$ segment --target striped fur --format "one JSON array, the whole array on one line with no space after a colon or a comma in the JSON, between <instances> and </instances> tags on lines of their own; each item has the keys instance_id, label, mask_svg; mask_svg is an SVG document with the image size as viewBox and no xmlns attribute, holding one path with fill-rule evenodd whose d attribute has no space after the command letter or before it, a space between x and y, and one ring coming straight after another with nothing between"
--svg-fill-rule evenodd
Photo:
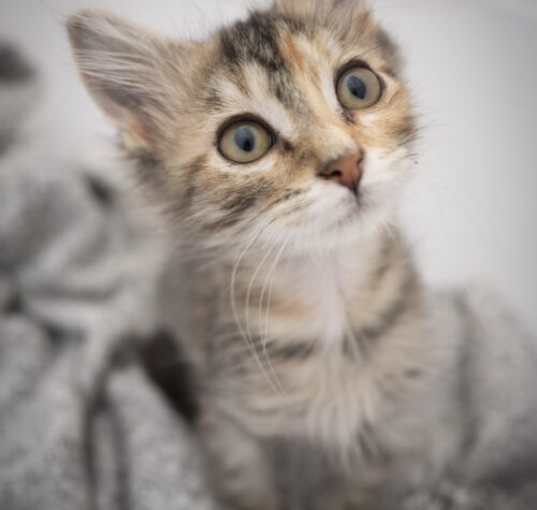
<instances>
[{"instance_id":1,"label":"striped fur","mask_svg":"<svg viewBox=\"0 0 537 510\"><path fill-rule=\"evenodd\" d=\"M464 329L454 303L439 306L423 287L395 218L401 187L410 177L412 146L416 132L409 91L400 77L401 60L396 46L360 0L278 0L269 10L255 11L245 20L224 28L205 41L178 42L161 39L106 14L86 11L70 20L69 31L82 77L97 101L117 125L127 154L138 162L139 175L181 239L185 303L174 311L198 368L201 391L200 434L207 449L208 473L223 504L242 509L378 509L402 487L426 487L441 477L461 447L464 424L453 417L452 391ZM277 133L277 144L259 162L238 166L224 159L216 147L220 127L242 113L261 119ZM354 113L342 109L336 97L335 82L338 71L352 61L364 62L381 77L385 89L381 101L370 110ZM358 149L365 153L364 172L359 199L342 187L319 178L319 171L329 162Z\"/></svg>"}]
</instances>

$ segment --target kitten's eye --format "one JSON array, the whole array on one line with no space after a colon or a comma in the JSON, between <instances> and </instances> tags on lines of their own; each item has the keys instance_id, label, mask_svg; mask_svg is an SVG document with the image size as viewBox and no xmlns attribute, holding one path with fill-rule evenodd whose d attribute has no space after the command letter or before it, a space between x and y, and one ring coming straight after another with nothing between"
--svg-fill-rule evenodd
<instances>
[{"instance_id":1,"label":"kitten's eye","mask_svg":"<svg viewBox=\"0 0 537 510\"><path fill-rule=\"evenodd\" d=\"M233 162L243 164L253 162L263 157L273 145L273 138L270 132L264 126L252 121L239 121L225 129L220 137L219 144L220 151L224 157Z\"/></svg>"},{"instance_id":2,"label":"kitten's eye","mask_svg":"<svg viewBox=\"0 0 537 510\"><path fill-rule=\"evenodd\" d=\"M339 100L344 107L350 110L362 110L370 107L376 104L380 99L382 95L382 85L378 76L373 72L367 68L358 66L350 69L339 78L337 85L337 93Z\"/></svg>"}]
</instances>

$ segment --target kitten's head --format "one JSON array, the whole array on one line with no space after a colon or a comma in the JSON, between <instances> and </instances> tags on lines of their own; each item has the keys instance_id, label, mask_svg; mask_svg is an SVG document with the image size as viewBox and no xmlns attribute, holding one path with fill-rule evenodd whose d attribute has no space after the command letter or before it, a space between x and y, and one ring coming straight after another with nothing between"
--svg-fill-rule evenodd
<instances>
[{"instance_id":1,"label":"kitten's head","mask_svg":"<svg viewBox=\"0 0 537 510\"><path fill-rule=\"evenodd\" d=\"M253 12L247 20L221 30L203 42L165 40L103 13L84 12L69 21L70 36L84 81L98 103L118 126L126 150L141 162L140 169L145 182L196 240L215 246L228 246L255 239L262 244L285 243L297 251L343 243L375 228L390 216L401 183L408 177L410 145L414 137L414 123L407 90L399 78L400 62L396 48L360 0L278 0L269 10Z\"/></svg>"}]
</instances>

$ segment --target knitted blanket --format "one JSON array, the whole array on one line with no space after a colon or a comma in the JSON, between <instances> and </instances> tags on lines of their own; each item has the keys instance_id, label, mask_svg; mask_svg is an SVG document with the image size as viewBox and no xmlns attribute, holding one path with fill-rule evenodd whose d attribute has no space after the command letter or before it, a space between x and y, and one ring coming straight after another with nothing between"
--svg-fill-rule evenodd
<instances>
[{"instance_id":1,"label":"knitted blanket","mask_svg":"<svg viewBox=\"0 0 537 510\"><path fill-rule=\"evenodd\" d=\"M17 91L34 89L27 84L35 77L29 72L12 73L18 56L6 45L0 51L4 64L9 57L10 87L7 93L0 75L0 95L10 93L10 112L0 112L3 146L0 152L0 509L5 510L206 510L213 508L204 483L196 443L188 428L180 401L162 390L159 380L179 357L173 339L159 325L152 307L162 262L159 241L147 220L137 215L131 199L106 177L105 169L88 167L77 161L64 161L36 152L16 138L16 126L31 99L29 94L12 95L13 85L18 79ZM180 380L175 384L178 395L185 392Z\"/></svg>"}]
</instances>

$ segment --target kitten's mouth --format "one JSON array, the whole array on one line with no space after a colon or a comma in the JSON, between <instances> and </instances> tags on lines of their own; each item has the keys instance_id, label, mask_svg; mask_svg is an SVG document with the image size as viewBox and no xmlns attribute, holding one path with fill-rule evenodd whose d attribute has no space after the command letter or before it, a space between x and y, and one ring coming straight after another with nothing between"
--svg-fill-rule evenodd
<instances>
[{"instance_id":1,"label":"kitten's mouth","mask_svg":"<svg viewBox=\"0 0 537 510\"><path fill-rule=\"evenodd\" d=\"M366 204L362 191L358 190L352 193L349 189L349 192L346 196L339 213L333 222L328 222L332 225L328 229L337 228L345 228L354 225L362 217L365 212Z\"/></svg>"}]
</instances>

